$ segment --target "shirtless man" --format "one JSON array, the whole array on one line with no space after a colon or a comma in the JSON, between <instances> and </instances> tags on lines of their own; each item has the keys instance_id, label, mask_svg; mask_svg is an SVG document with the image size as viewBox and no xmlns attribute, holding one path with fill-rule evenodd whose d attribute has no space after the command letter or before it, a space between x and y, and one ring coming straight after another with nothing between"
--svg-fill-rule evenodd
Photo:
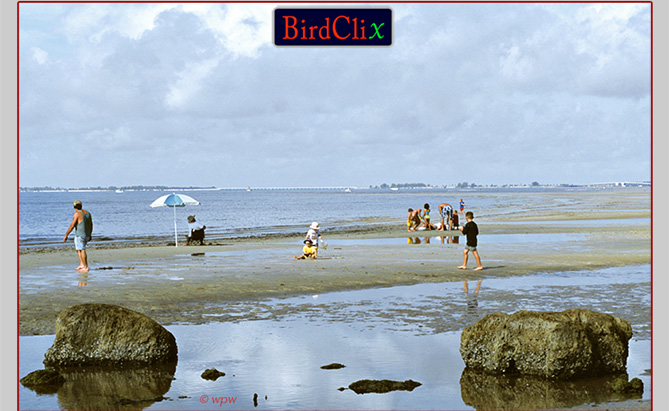
<instances>
[{"instance_id":1,"label":"shirtless man","mask_svg":"<svg viewBox=\"0 0 669 411\"><path fill-rule=\"evenodd\" d=\"M421 211L421 209L417 209L415 210L409 207L408 212L407 227L407 231L415 231L422 222L422 220L420 215Z\"/></svg>"},{"instance_id":2,"label":"shirtless man","mask_svg":"<svg viewBox=\"0 0 669 411\"><path fill-rule=\"evenodd\" d=\"M447 226L449 231L452 229L452 215L453 209L451 205L447 203L443 203L438 206L439 213L441 218L441 227L437 230L445 231Z\"/></svg>"},{"instance_id":3,"label":"shirtless man","mask_svg":"<svg viewBox=\"0 0 669 411\"><path fill-rule=\"evenodd\" d=\"M91 239L93 228L93 223L91 213L82 209L82 202L76 199L73 206L75 210L72 221L63 239L63 242L67 242L69 234L74 230L75 237L74 238L75 247L80 263L76 270L83 273L87 273L89 269L86 250L86 245Z\"/></svg>"}]
</instances>

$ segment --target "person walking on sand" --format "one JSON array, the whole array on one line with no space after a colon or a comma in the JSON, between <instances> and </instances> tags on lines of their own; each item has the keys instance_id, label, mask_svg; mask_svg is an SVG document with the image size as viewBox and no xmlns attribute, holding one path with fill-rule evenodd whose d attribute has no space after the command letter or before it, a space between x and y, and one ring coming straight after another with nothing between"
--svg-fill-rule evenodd
<instances>
[{"instance_id":1,"label":"person walking on sand","mask_svg":"<svg viewBox=\"0 0 669 411\"><path fill-rule=\"evenodd\" d=\"M441 225L438 230L445 231L447 226L449 231L450 231L452 227L451 225L451 221L453 210L452 206L447 203L443 203L438 206L439 213L441 218Z\"/></svg>"},{"instance_id":2,"label":"person walking on sand","mask_svg":"<svg viewBox=\"0 0 669 411\"><path fill-rule=\"evenodd\" d=\"M69 234L74 230L74 243L80 263L80 265L75 269L80 272L85 273L89 271L86 248L87 243L90 241L93 229L93 222L91 214L86 210L82 209L82 202L79 200L75 200L73 206L75 210L72 221L68 228L62 242L67 242Z\"/></svg>"},{"instance_id":3,"label":"person walking on sand","mask_svg":"<svg viewBox=\"0 0 669 411\"><path fill-rule=\"evenodd\" d=\"M419 209L415 210L409 207L408 212L407 227L407 231L416 231L416 229L420 226L421 222L420 211Z\"/></svg>"},{"instance_id":4,"label":"person walking on sand","mask_svg":"<svg viewBox=\"0 0 669 411\"><path fill-rule=\"evenodd\" d=\"M323 241L322 240L322 236L320 234L320 227L318 223L316 222L312 222L307 233L305 237L305 240L310 240L312 243L313 247L318 248L319 240Z\"/></svg>"},{"instance_id":5,"label":"person walking on sand","mask_svg":"<svg viewBox=\"0 0 669 411\"><path fill-rule=\"evenodd\" d=\"M474 216L473 212L469 211L465 215L465 216L467 222L464 227L460 227L460 231L467 236L467 241L465 249L463 250L464 260L463 264L457 268L462 269L467 269L468 254L470 250L475 258L478 266L473 270L478 271L483 269L477 249L477 236L479 232L477 224L473 220Z\"/></svg>"},{"instance_id":6,"label":"person walking on sand","mask_svg":"<svg viewBox=\"0 0 669 411\"><path fill-rule=\"evenodd\" d=\"M460 204L460 213L462 214L464 211L465 203L463 199L461 197Z\"/></svg>"}]
</instances>

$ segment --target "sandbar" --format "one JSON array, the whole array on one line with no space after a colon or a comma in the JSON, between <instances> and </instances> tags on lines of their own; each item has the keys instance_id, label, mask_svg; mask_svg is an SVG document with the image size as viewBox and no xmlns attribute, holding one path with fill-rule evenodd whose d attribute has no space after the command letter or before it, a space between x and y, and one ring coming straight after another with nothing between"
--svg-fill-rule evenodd
<instances>
[{"instance_id":1,"label":"sandbar","mask_svg":"<svg viewBox=\"0 0 669 411\"><path fill-rule=\"evenodd\" d=\"M70 247L22 252L19 257L19 335L53 334L55 318L62 309L75 304L90 302L116 304L147 314L162 324L198 324L217 320L209 314L225 313L226 302L246 302L251 305L265 299L431 282L435 283L599 268L650 263L651 226L648 196L643 195L628 201L638 203L628 208L634 211L611 213L611 208L589 205L586 213L574 214L548 210L538 210L518 216L504 216L477 221L480 227L479 250L485 269L475 273L473 258L467 270L459 270L466 238L457 232L425 231L407 232L403 220L368 223L365 227L347 232L333 232L327 235L328 248L321 251L319 260L296 261L291 257L301 251L301 238L285 237L209 240L205 246L174 247L161 242L123 247L92 243L89 252L91 271L84 277L74 271L77 261L75 252ZM250 309L247 319L254 319Z\"/></svg>"}]
</instances>

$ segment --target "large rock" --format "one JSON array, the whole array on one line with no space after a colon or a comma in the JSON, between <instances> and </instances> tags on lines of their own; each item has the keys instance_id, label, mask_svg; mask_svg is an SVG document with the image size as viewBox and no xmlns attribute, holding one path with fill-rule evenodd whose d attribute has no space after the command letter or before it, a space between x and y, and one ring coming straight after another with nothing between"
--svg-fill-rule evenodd
<instances>
[{"instance_id":1,"label":"large rock","mask_svg":"<svg viewBox=\"0 0 669 411\"><path fill-rule=\"evenodd\" d=\"M522 311L512 314L496 313L485 316L475 324L463 330L461 337L460 352L467 367L474 370L479 370L494 374L517 374L534 375L552 379L569 379L625 372L628 353L628 341L633 334L629 322L609 315L581 309L574 309L561 312L546 312Z\"/></svg>"},{"instance_id":2,"label":"large rock","mask_svg":"<svg viewBox=\"0 0 669 411\"><path fill-rule=\"evenodd\" d=\"M167 364L177 362L177 347L175 337L157 322L142 314L119 306L104 304L82 304L67 308L59 313L55 324L56 336L54 343L46 352L44 362L46 366L60 367L98 365L111 365L116 366L127 365Z\"/></svg>"}]
</instances>

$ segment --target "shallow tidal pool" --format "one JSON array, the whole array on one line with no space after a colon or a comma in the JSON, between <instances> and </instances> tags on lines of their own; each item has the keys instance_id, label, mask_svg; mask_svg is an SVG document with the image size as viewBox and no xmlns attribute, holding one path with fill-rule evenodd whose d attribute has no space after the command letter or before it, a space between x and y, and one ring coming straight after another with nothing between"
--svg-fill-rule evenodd
<instances>
[{"instance_id":1,"label":"shallow tidal pool","mask_svg":"<svg viewBox=\"0 0 669 411\"><path fill-rule=\"evenodd\" d=\"M459 351L460 331L488 313L500 311L510 313L521 310L560 311L570 308L586 308L608 313L631 321L634 334L629 344L628 370L629 378L639 377L645 384L643 399L650 399L650 265L611 268L591 271L575 271L496 279L482 276L479 291L475 292L478 279L469 282L466 294L462 282L423 284L288 298L240 302L229 305L230 321L195 325L172 325L165 327L175 335L179 350L179 363L172 369L115 370L111 369L82 371L66 375L67 382L55 393L40 394L19 385L19 407L23 410L139 409L154 410L263 409L435 409L442 410L567 408L586 404L626 399L606 390L611 379L603 378L564 383L553 383L537 379L473 375L465 371ZM19 377L43 367L41 361L54 335L19 337ZM360 379L414 380L423 384L411 391L398 391L382 394L357 394L349 389L338 390ZM227 374L214 381L203 380L200 375L211 367ZM325 370L319 367L333 363L345 364L345 369Z\"/></svg>"}]
</instances>

